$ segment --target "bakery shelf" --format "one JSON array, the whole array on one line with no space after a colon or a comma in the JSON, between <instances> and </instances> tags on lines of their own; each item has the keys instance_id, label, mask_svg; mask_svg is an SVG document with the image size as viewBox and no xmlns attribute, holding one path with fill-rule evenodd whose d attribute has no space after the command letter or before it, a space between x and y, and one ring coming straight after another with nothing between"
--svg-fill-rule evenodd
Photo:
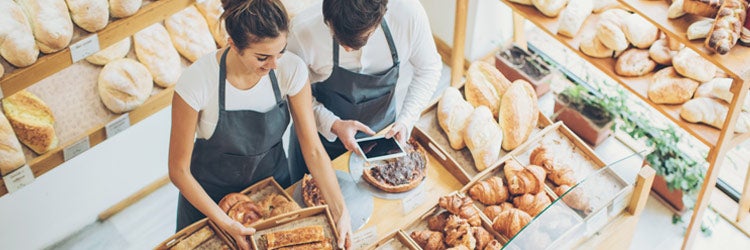
<instances>
[{"instance_id":1,"label":"bakery shelf","mask_svg":"<svg viewBox=\"0 0 750 250\"><path fill-rule=\"evenodd\" d=\"M194 0L162 0L148 3L143 6L135 15L110 22L107 27L97 33L100 48L103 49L123 39L152 24L162 20L194 3ZM71 51L69 46L68 48L54 53L40 56L37 62L27 67L16 69L12 71L8 71L4 76L0 77L0 87L4 96L9 96L30 86L47 77L72 65ZM76 33L70 45L74 44L79 40L88 37L88 34L78 36L81 30L76 26Z\"/></svg>"},{"instance_id":2,"label":"bakery shelf","mask_svg":"<svg viewBox=\"0 0 750 250\"><path fill-rule=\"evenodd\" d=\"M738 44L732 48L730 52L725 55L716 54L704 47L704 39L699 39L691 41L687 39L686 33L689 26L694 22L705 18L699 16L688 14L676 19L668 19L667 14L669 3L665 1L624 0L623 0L617 0L621 3L634 11L657 26L661 30L667 33L672 38L676 38L682 43L696 51L735 79L739 79L750 80L750 60L747 60L747 55L750 55L750 47L742 46Z\"/></svg>"}]
</instances>

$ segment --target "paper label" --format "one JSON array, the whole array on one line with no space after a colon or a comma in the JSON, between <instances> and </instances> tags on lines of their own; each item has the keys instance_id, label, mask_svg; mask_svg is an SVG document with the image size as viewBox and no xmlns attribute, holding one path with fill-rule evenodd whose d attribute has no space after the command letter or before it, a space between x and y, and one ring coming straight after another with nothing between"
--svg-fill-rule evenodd
<instances>
[{"instance_id":1,"label":"paper label","mask_svg":"<svg viewBox=\"0 0 750 250\"><path fill-rule=\"evenodd\" d=\"M33 173L28 165L25 165L18 169L17 169L3 177L3 180L7 189L9 193L12 193L31 183L35 180Z\"/></svg>"},{"instance_id":2,"label":"paper label","mask_svg":"<svg viewBox=\"0 0 750 250\"><path fill-rule=\"evenodd\" d=\"M592 215L587 219L586 224L586 233L589 237L595 233L606 225L607 221L607 210L609 210L605 208L597 213Z\"/></svg>"},{"instance_id":3,"label":"paper label","mask_svg":"<svg viewBox=\"0 0 750 250\"><path fill-rule=\"evenodd\" d=\"M363 229L359 232L353 235L352 240L352 249L364 249L368 246L375 243L378 239L377 228L373 226L365 229Z\"/></svg>"},{"instance_id":4,"label":"paper label","mask_svg":"<svg viewBox=\"0 0 750 250\"><path fill-rule=\"evenodd\" d=\"M110 138L119 133L125 130L130 127L130 123L129 116L128 114L125 114L120 117L107 124L105 128L107 138Z\"/></svg>"},{"instance_id":5,"label":"paper label","mask_svg":"<svg viewBox=\"0 0 750 250\"><path fill-rule=\"evenodd\" d=\"M84 152L90 148L90 141L88 136L85 136L84 138L73 144L69 146L63 150L64 157L64 161L67 161L75 157Z\"/></svg>"},{"instance_id":6,"label":"paper label","mask_svg":"<svg viewBox=\"0 0 750 250\"><path fill-rule=\"evenodd\" d=\"M401 200L403 208L404 215L409 213L415 209L420 205L425 202L425 196L423 189L419 189L415 192L410 194L406 197Z\"/></svg>"},{"instance_id":7,"label":"paper label","mask_svg":"<svg viewBox=\"0 0 750 250\"><path fill-rule=\"evenodd\" d=\"M100 46L97 33L90 36L70 46L71 57L73 64L99 51L100 50Z\"/></svg>"}]
</instances>

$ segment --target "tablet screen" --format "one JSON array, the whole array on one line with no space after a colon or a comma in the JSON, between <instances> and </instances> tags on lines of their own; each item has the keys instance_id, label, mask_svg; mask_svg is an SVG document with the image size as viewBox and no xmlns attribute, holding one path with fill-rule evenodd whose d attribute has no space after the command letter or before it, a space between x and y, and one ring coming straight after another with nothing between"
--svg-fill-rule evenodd
<instances>
[{"instance_id":1,"label":"tablet screen","mask_svg":"<svg viewBox=\"0 0 750 250\"><path fill-rule=\"evenodd\" d=\"M389 139L381 138L377 138L377 139L358 141L359 146L366 158L370 159L386 157L389 155L399 154L403 152L399 146L394 138Z\"/></svg>"}]
</instances>

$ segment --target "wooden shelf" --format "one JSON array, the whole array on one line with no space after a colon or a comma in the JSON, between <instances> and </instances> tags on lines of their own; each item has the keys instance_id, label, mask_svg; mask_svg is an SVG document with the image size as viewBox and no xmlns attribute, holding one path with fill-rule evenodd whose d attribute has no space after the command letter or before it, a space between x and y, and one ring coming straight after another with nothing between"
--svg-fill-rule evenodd
<instances>
[{"instance_id":1,"label":"wooden shelf","mask_svg":"<svg viewBox=\"0 0 750 250\"><path fill-rule=\"evenodd\" d=\"M672 19L667 19L667 12L669 5L666 1L623 0L618 0L623 4L654 24L672 37L677 39L688 47L694 50L713 63L732 77L736 79L750 80L750 60L747 59L747 55L750 55L750 47L738 45L734 46L730 52L725 55L716 54L704 47L704 39L688 40L686 34L687 29L693 22L706 18L694 15L687 14L680 18Z\"/></svg>"},{"instance_id":2,"label":"wooden shelf","mask_svg":"<svg viewBox=\"0 0 750 250\"><path fill-rule=\"evenodd\" d=\"M596 58L590 57L578 50L581 39L583 33L595 29L599 17L597 14L593 14L587 18L578 34L575 38L570 38L562 36L556 34L558 27L558 18L549 18L545 16L534 7L513 3L506 0L500 0L515 11L533 23L546 33L553 37L606 74L618 82L624 87L684 129L693 136L697 138L703 143L712 148L716 146L721 130L706 125L690 123L683 120L679 115L682 105L665 105L653 103L648 97L647 92L653 73L640 77L624 77L617 75L614 71L614 66L617 59L609 58ZM746 134L737 134L732 138L732 142L737 144L741 143L744 139L750 138L750 133Z\"/></svg>"},{"instance_id":3,"label":"wooden shelf","mask_svg":"<svg viewBox=\"0 0 750 250\"><path fill-rule=\"evenodd\" d=\"M152 24L163 20L175 13L194 3L194 0L162 0L149 3L142 7L135 15L125 18L119 19L109 23L106 28L96 33L98 37L101 50L123 39ZM69 47L58 52L45 55L41 55L37 62L27 67L16 69L8 73L0 79L0 87L4 96L9 96L30 86L47 77L72 65L71 52ZM77 39L85 38L89 35L87 34Z\"/></svg>"}]
</instances>

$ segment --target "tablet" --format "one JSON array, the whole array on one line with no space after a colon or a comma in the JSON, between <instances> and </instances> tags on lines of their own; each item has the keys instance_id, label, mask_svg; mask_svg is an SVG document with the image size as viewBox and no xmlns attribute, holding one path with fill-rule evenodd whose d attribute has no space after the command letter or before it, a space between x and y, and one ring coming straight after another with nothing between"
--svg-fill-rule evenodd
<instances>
[{"instance_id":1,"label":"tablet","mask_svg":"<svg viewBox=\"0 0 750 250\"><path fill-rule=\"evenodd\" d=\"M367 161L372 161L381 160L400 157L405 156L405 152L402 147L397 141L394 137L387 139L382 136L376 136L372 137L358 139L356 140L356 144L359 149L363 154L363 158Z\"/></svg>"}]
</instances>

